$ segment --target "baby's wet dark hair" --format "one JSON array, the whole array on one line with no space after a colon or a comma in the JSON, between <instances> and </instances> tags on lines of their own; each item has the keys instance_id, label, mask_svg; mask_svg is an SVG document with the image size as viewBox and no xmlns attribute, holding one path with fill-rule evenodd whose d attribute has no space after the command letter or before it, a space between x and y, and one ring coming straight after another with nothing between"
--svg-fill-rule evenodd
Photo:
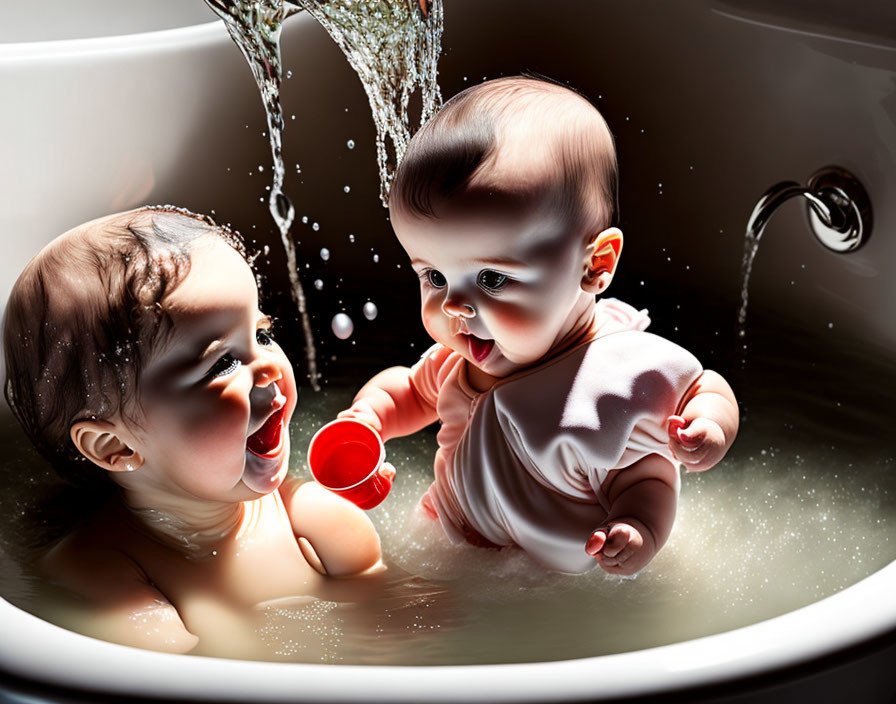
<instances>
[{"instance_id":1,"label":"baby's wet dark hair","mask_svg":"<svg viewBox=\"0 0 896 704\"><path fill-rule=\"evenodd\" d=\"M137 380L148 358L172 329L163 301L184 279L190 270L190 249L201 238L211 236L223 239L246 258L246 250L238 234L215 223L211 218L170 206L151 206L107 217L79 227L54 241L29 263L13 287L2 324L6 369L5 395L9 405L28 437L63 478L82 484L106 475L80 455L69 435L72 424L82 419L107 419L119 414L128 419L129 409L135 408Z\"/></svg>"},{"instance_id":2,"label":"baby's wet dark hair","mask_svg":"<svg viewBox=\"0 0 896 704\"><path fill-rule=\"evenodd\" d=\"M539 76L523 75L492 80L471 87L454 96L413 137L398 169L390 191L389 210L425 217L438 217L438 204L479 186L487 190L517 191L517 195L550 197L553 205L567 214L571 227L589 234L606 229L615 221L617 205L618 173L614 140L600 112L582 95L570 88ZM496 178L492 172L504 147L539 154L533 161L533 170L541 169L542 183L527 182L527 174L505 174ZM524 120L530 120L530 130L513 130Z\"/></svg>"}]
</instances>

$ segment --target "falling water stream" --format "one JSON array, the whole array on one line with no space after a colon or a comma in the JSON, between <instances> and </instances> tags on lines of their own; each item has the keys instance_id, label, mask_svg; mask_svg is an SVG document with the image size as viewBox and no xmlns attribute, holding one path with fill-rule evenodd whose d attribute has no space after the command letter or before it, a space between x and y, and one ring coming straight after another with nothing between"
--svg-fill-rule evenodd
<instances>
[{"instance_id":1,"label":"falling water stream","mask_svg":"<svg viewBox=\"0 0 896 704\"><path fill-rule=\"evenodd\" d=\"M741 346L742 356L741 360L742 368L746 363L746 322L749 299L749 283L754 261L758 252L761 231L759 236L754 236L748 228L746 236L741 269L742 278L741 303L737 316L738 330L738 340Z\"/></svg>"},{"instance_id":2,"label":"falling water stream","mask_svg":"<svg viewBox=\"0 0 896 704\"><path fill-rule=\"evenodd\" d=\"M440 106L441 98L436 79L443 21L442 0L302 0L301 6L281 0L206 0L207 4L223 19L231 36L246 58L259 89L266 114L273 162L269 209L279 230L285 251L292 296L300 315L305 343L308 377L313 388L320 390L315 347L305 294L299 277L296 244L290 233L295 214L294 206L283 191L285 169L282 153L282 137L285 126L280 99L282 72L280 41L282 22L289 16L304 9L317 19L343 51L360 78L368 96L377 133L377 155L380 177L380 198L386 206L391 179L411 137L409 106L412 95L419 90L421 98L421 125ZM387 136L391 143L391 151L386 144Z\"/></svg>"}]
</instances>

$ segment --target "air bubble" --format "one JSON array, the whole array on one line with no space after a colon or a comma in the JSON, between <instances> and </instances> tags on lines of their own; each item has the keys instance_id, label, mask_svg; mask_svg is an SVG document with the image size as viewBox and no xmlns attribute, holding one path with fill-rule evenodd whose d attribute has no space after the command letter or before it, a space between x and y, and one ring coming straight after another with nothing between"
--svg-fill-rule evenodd
<instances>
[{"instance_id":1,"label":"air bubble","mask_svg":"<svg viewBox=\"0 0 896 704\"><path fill-rule=\"evenodd\" d=\"M346 185L343 189L344 193L348 194L351 191L350 186Z\"/></svg>"},{"instance_id":2,"label":"air bubble","mask_svg":"<svg viewBox=\"0 0 896 704\"><path fill-rule=\"evenodd\" d=\"M320 227L318 223L316 222L312 224L312 230L315 231L319 231Z\"/></svg>"},{"instance_id":3,"label":"air bubble","mask_svg":"<svg viewBox=\"0 0 896 704\"><path fill-rule=\"evenodd\" d=\"M333 333L337 338L344 340L348 339L353 334L353 322L351 318L344 313L338 313L332 318L331 326Z\"/></svg>"},{"instance_id":4,"label":"air bubble","mask_svg":"<svg viewBox=\"0 0 896 704\"><path fill-rule=\"evenodd\" d=\"M316 290L322 290L324 286L324 282L320 279L316 279L314 282L314 286Z\"/></svg>"},{"instance_id":5,"label":"air bubble","mask_svg":"<svg viewBox=\"0 0 896 704\"><path fill-rule=\"evenodd\" d=\"M355 145L355 144L354 140L350 139L347 142L347 148L351 150L352 149L354 149Z\"/></svg>"},{"instance_id":6,"label":"air bubble","mask_svg":"<svg viewBox=\"0 0 896 704\"><path fill-rule=\"evenodd\" d=\"M320 251L320 258L324 261L328 261L330 257L330 251L326 248L322 248Z\"/></svg>"},{"instance_id":7,"label":"air bubble","mask_svg":"<svg viewBox=\"0 0 896 704\"><path fill-rule=\"evenodd\" d=\"M369 301L364 304L363 309L363 315L367 320L372 321L377 317L378 311L377 306L372 302Z\"/></svg>"}]
</instances>

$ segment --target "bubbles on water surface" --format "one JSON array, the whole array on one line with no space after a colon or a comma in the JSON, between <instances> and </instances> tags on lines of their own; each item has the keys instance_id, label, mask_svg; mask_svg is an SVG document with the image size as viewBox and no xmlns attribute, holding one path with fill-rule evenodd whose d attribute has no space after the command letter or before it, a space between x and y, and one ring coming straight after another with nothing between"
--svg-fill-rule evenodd
<instances>
[{"instance_id":1,"label":"bubbles on water surface","mask_svg":"<svg viewBox=\"0 0 896 704\"><path fill-rule=\"evenodd\" d=\"M354 325L352 320L346 313L338 313L333 318L331 322L331 328L335 336L341 340L345 340L352 336Z\"/></svg>"},{"instance_id":2,"label":"bubbles on water surface","mask_svg":"<svg viewBox=\"0 0 896 704\"><path fill-rule=\"evenodd\" d=\"M367 320L372 321L376 318L378 314L378 310L376 305L372 302L369 301L364 304L362 311L364 316Z\"/></svg>"}]
</instances>

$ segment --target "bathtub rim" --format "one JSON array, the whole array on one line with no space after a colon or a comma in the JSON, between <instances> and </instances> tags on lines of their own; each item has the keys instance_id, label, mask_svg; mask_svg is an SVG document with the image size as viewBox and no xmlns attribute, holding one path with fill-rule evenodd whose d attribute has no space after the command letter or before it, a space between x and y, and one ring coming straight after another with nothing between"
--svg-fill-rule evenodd
<instances>
[{"instance_id":1,"label":"bathtub rim","mask_svg":"<svg viewBox=\"0 0 896 704\"><path fill-rule=\"evenodd\" d=\"M147 32L93 37L44 41L0 43L0 69L25 64L57 61L61 59L89 59L110 54L163 51L217 40L228 36L224 23L209 11L209 22Z\"/></svg>"},{"instance_id":2,"label":"bathtub rim","mask_svg":"<svg viewBox=\"0 0 896 704\"><path fill-rule=\"evenodd\" d=\"M680 691L768 675L823 658L874 640L896 629L896 600L892 597L896 576L895 560L868 577L828 597L786 614L730 631L668 645L616 654L550 662L489 665L391 666L262 662L164 654L115 644L84 636L48 623L0 598L0 671L24 681L97 693L148 697L197 698L225 702L251 698L256 702L313 701L475 702L595 700ZM48 661L55 663L51 670L42 665Z\"/></svg>"}]
</instances>

